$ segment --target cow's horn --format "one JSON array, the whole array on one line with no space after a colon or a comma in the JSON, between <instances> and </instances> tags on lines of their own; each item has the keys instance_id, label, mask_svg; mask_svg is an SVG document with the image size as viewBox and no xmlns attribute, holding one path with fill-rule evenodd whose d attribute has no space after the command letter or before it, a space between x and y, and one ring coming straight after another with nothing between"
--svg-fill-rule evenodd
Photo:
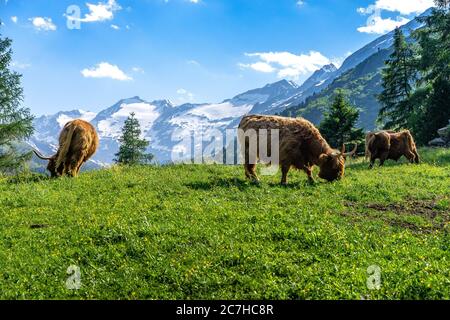
<instances>
[{"instance_id":1,"label":"cow's horn","mask_svg":"<svg viewBox=\"0 0 450 320\"><path fill-rule=\"evenodd\" d=\"M47 157L43 156L40 152L34 149L33 150L33 151L37 157L38 157L43 160L50 160L53 158L51 157Z\"/></svg>"},{"instance_id":2,"label":"cow's horn","mask_svg":"<svg viewBox=\"0 0 450 320\"><path fill-rule=\"evenodd\" d=\"M354 149L350 152L347 153L343 153L343 156L346 157L350 156L351 157L356 153L358 145L356 143ZM345 145L344 147L344 152L345 150Z\"/></svg>"}]
</instances>

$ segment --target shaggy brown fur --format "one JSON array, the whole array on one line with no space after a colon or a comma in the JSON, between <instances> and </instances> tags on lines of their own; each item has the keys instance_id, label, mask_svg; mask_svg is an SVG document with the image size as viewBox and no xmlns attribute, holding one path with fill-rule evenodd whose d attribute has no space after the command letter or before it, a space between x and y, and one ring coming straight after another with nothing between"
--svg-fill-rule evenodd
<instances>
[{"instance_id":1,"label":"shaggy brown fur","mask_svg":"<svg viewBox=\"0 0 450 320\"><path fill-rule=\"evenodd\" d=\"M318 129L310 122L301 118L287 118L275 116L251 115L243 117L239 125L239 139L244 160L245 173L248 178L259 181L255 171L257 160L255 155L260 155L258 147L256 153L249 152L250 148L251 134L247 134L252 131L256 134L257 144L259 148L259 130L263 129L267 129L268 153L271 156L271 144L270 129L279 129L279 159L282 172L281 184L286 184L288 171L293 167L304 171L308 176L310 182L314 181L312 174L313 165L316 165L320 167L319 177L331 181L341 178L344 174L345 162L345 158L349 155L355 153L356 149L351 153L346 154L337 150L332 149L321 135ZM254 155L253 159L249 159L252 154Z\"/></svg>"},{"instance_id":2,"label":"shaggy brown fur","mask_svg":"<svg viewBox=\"0 0 450 320\"><path fill-rule=\"evenodd\" d=\"M370 158L370 154L369 147L368 149L370 139L374 136L373 135L379 132L395 133L395 131L391 130L384 130L382 131L369 132L366 134L365 143L365 158L366 160Z\"/></svg>"},{"instance_id":3,"label":"shaggy brown fur","mask_svg":"<svg viewBox=\"0 0 450 320\"><path fill-rule=\"evenodd\" d=\"M50 157L44 157L35 151L36 155L42 159L49 160L47 168L50 172L52 177L67 175L73 177L77 176L81 167L96 151L99 144L99 139L95 129L91 124L83 120L78 119L68 122L64 127L59 138L59 148L56 154Z\"/></svg>"},{"instance_id":4,"label":"shaggy brown fur","mask_svg":"<svg viewBox=\"0 0 450 320\"><path fill-rule=\"evenodd\" d=\"M373 168L374 163L376 159L380 159L380 166L382 166L387 159L398 161L403 155L412 163L420 163L420 158L418 154L414 140L409 130L405 130L397 133L390 131L383 131L371 134L372 136L366 137L367 145L367 149L370 156L370 164L369 168Z\"/></svg>"}]
</instances>

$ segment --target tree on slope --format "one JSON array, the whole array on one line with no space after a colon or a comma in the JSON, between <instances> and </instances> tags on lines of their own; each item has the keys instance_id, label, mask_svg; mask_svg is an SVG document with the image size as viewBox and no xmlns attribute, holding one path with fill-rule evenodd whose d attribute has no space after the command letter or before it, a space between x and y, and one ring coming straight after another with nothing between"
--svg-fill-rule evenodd
<instances>
[{"instance_id":1,"label":"tree on slope","mask_svg":"<svg viewBox=\"0 0 450 320\"><path fill-rule=\"evenodd\" d=\"M146 139L140 139L141 133L140 125L138 121L135 117L135 113L131 113L125 122L122 131L122 135L119 140L120 142L120 147L119 152L115 154L116 157L114 161L117 163L131 165L144 164L148 163L153 159L153 155L145 153L149 143Z\"/></svg>"},{"instance_id":2,"label":"tree on slope","mask_svg":"<svg viewBox=\"0 0 450 320\"><path fill-rule=\"evenodd\" d=\"M419 45L419 51L420 57L418 67L421 76L418 82L418 89L411 98L411 104L415 109L415 118L411 125L419 144L425 144L435 137L438 129L445 126L450 118L450 10L450 1L436 1L438 8L433 10L432 14L421 19L426 25L414 33Z\"/></svg>"},{"instance_id":3,"label":"tree on slope","mask_svg":"<svg viewBox=\"0 0 450 320\"><path fill-rule=\"evenodd\" d=\"M382 85L383 89L378 98L382 106L379 112L378 121L382 124L385 129L399 129L408 127L409 119L412 111L412 107L409 103L409 99L413 91L413 85L417 71L414 59L414 52L406 41L401 29L397 28L394 35L394 51L386 62L386 66L383 70L382 75Z\"/></svg>"},{"instance_id":4,"label":"tree on slope","mask_svg":"<svg viewBox=\"0 0 450 320\"><path fill-rule=\"evenodd\" d=\"M446 10L450 9L450 0L436 0L434 1L437 7L441 9L448 9Z\"/></svg>"},{"instance_id":5,"label":"tree on slope","mask_svg":"<svg viewBox=\"0 0 450 320\"><path fill-rule=\"evenodd\" d=\"M32 124L33 118L28 109L21 106L23 99L23 90L21 86L21 75L15 72L10 70L12 52L11 47L12 40L6 38L2 38L0 33L0 171L7 172L19 168L30 156L30 154L23 154L16 148L19 142L31 136L33 132L33 126Z\"/></svg>"},{"instance_id":6,"label":"tree on slope","mask_svg":"<svg viewBox=\"0 0 450 320\"><path fill-rule=\"evenodd\" d=\"M358 143L364 139L364 134L363 129L355 127L359 117L359 111L347 101L346 97L342 91L338 91L335 97L332 105L327 113L325 113L324 118L320 125L320 131L330 145L339 148L342 144L351 142Z\"/></svg>"}]
</instances>

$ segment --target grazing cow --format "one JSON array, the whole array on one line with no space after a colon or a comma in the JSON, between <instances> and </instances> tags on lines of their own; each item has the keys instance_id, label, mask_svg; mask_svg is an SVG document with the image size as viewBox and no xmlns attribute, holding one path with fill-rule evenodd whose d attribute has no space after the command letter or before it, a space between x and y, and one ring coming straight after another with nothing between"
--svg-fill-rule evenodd
<instances>
[{"instance_id":1,"label":"grazing cow","mask_svg":"<svg viewBox=\"0 0 450 320\"><path fill-rule=\"evenodd\" d=\"M257 159L259 159L259 150L260 130L267 130L267 141L271 141L271 129L279 129L279 160L282 172L281 184L286 186L288 170L292 167L305 171L308 176L309 182L314 182L312 171L314 164L320 167L319 177L326 180L331 181L341 178L344 174L345 164L346 157L354 155L356 151L356 145L354 150L349 153L345 153L345 146L343 146L341 151L332 149L321 135L318 129L310 122L302 118L288 118L276 116L250 115L243 117L239 125L239 139L244 159L244 165L246 177L255 181L259 181L255 171ZM246 137L252 138L248 135L248 131L256 133L256 152L249 152L252 147ZM267 154L272 154L270 142L268 144L267 149Z\"/></svg>"},{"instance_id":2,"label":"grazing cow","mask_svg":"<svg viewBox=\"0 0 450 320\"><path fill-rule=\"evenodd\" d=\"M77 176L81 167L97 150L99 143L99 139L95 129L91 124L83 120L78 119L66 123L59 137L59 148L56 154L50 157L42 156L38 151L33 150L36 155L41 159L49 161L47 168L50 172L52 177L56 177L66 175L73 177Z\"/></svg>"},{"instance_id":3,"label":"grazing cow","mask_svg":"<svg viewBox=\"0 0 450 320\"><path fill-rule=\"evenodd\" d=\"M370 154L369 147L368 149L370 139L371 139L376 132L369 132L366 134L365 143L365 158L366 160L370 158ZM384 132L391 133L395 133L395 131L391 130L383 130ZM377 131L380 132L382 131Z\"/></svg>"},{"instance_id":4,"label":"grazing cow","mask_svg":"<svg viewBox=\"0 0 450 320\"><path fill-rule=\"evenodd\" d=\"M404 155L411 163L420 163L420 158L418 154L414 140L409 130L405 130L397 133L390 131L382 131L368 134L366 138L367 144L367 149L370 156L370 163L369 168L373 168L376 159L380 159L380 166L382 166L387 159L391 159L397 161Z\"/></svg>"}]
</instances>

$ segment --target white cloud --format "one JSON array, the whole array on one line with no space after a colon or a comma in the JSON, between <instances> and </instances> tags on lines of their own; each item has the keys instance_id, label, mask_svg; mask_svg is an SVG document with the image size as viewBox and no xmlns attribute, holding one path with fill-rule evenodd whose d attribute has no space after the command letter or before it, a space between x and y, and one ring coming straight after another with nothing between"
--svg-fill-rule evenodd
<instances>
[{"instance_id":1,"label":"white cloud","mask_svg":"<svg viewBox=\"0 0 450 320\"><path fill-rule=\"evenodd\" d=\"M330 63L330 60L319 52L314 51L310 51L309 54L304 54L296 55L289 52L276 52L254 53L246 53L246 56L260 59L257 62L249 64L239 64L239 67L250 68L256 71L268 73L273 72L277 72L278 77L283 78L290 78L295 80L299 78L300 75L304 75L315 71L325 65Z\"/></svg>"},{"instance_id":2,"label":"white cloud","mask_svg":"<svg viewBox=\"0 0 450 320\"><path fill-rule=\"evenodd\" d=\"M133 67L132 70L133 72L138 73L144 74L146 72L140 67Z\"/></svg>"},{"instance_id":3,"label":"white cloud","mask_svg":"<svg viewBox=\"0 0 450 320\"><path fill-rule=\"evenodd\" d=\"M305 3L305 1L301 0L299 0L296 2L297 6L303 6Z\"/></svg>"},{"instance_id":4,"label":"white cloud","mask_svg":"<svg viewBox=\"0 0 450 320\"><path fill-rule=\"evenodd\" d=\"M34 17L29 19L29 21L31 21L35 29L41 31L55 31L57 28L55 24L53 23L51 18L43 17Z\"/></svg>"},{"instance_id":5,"label":"white cloud","mask_svg":"<svg viewBox=\"0 0 450 320\"><path fill-rule=\"evenodd\" d=\"M357 30L364 33L383 34L393 30L395 28L405 24L410 21L410 15L413 14L417 15L434 6L434 0L376 0L376 2L366 7L357 8L357 12L364 15L371 15L368 19L366 25L358 28ZM395 12L401 14L394 19L390 18L383 19L381 15L382 11Z\"/></svg>"},{"instance_id":6,"label":"white cloud","mask_svg":"<svg viewBox=\"0 0 450 320\"><path fill-rule=\"evenodd\" d=\"M200 3L201 0L183 0L190 3L196 4ZM169 0L164 0L165 3L169 3Z\"/></svg>"},{"instance_id":7,"label":"white cloud","mask_svg":"<svg viewBox=\"0 0 450 320\"><path fill-rule=\"evenodd\" d=\"M361 33L384 34L393 30L398 27L403 25L409 22L410 20L406 18L402 17L398 17L396 21L390 18L384 19L379 16L373 16L368 22L366 26L360 27L356 29Z\"/></svg>"},{"instance_id":8,"label":"white cloud","mask_svg":"<svg viewBox=\"0 0 450 320\"><path fill-rule=\"evenodd\" d=\"M106 62L102 62L98 64L93 68L89 69L85 69L81 71L82 75L87 78L108 78L116 80L125 81L133 80L132 78L125 74L118 66L110 64Z\"/></svg>"},{"instance_id":9,"label":"white cloud","mask_svg":"<svg viewBox=\"0 0 450 320\"><path fill-rule=\"evenodd\" d=\"M109 0L106 2L99 2L98 4L86 3L89 10L89 14L86 14L84 18L75 18L71 16L67 16L68 19L75 20L82 22L98 22L110 20L114 19L114 12L123 9L115 0Z\"/></svg>"},{"instance_id":10,"label":"white cloud","mask_svg":"<svg viewBox=\"0 0 450 320\"><path fill-rule=\"evenodd\" d=\"M13 23L17 23L18 21L18 17L17 16L13 16L12 15L11 20Z\"/></svg>"},{"instance_id":11,"label":"white cloud","mask_svg":"<svg viewBox=\"0 0 450 320\"><path fill-rule=\"evenodd\" d=\"M271 73L277 70L269 64L264 62L255 62L257 63L249 64L240 64L238 65L242 68L249 68L254 70L257 71L265 73Z\"/></svg>"},{"instance_id":12,"label":"white cloud","mask_svg":"<svg viewBox=\"0 0 450 320\"><path fill-rule=\"evenodd\" d=\"M377 10L384 10L392 12L398 12L403 15L418 14L422 13L429 8L434 6L434 0L377 0L375 3L365 8L359 8L357 12L364 14L369 14L373 13Z\"/></svg>"},{"instance_id":13,"label":"white cloud","mask_svg":"<svg viewBox=\"0 0 450 320\"><path fill-rule=\"evenodd\" d=\"M178 100L183 101L193 101L194 99L194 94L183 88L181 88L176 91L176 92L179 96Z\"/></svg>"},{"instance_id":14,"label":"white cloud","mask_svg":"<svg viewBox=\"0 0 450 320\"><path fill-rule=\"evenodd\" d=\"M120 27L114 24L111 24L111 28L115 30L120 30Z\"/></svg>"}]
</instances>

